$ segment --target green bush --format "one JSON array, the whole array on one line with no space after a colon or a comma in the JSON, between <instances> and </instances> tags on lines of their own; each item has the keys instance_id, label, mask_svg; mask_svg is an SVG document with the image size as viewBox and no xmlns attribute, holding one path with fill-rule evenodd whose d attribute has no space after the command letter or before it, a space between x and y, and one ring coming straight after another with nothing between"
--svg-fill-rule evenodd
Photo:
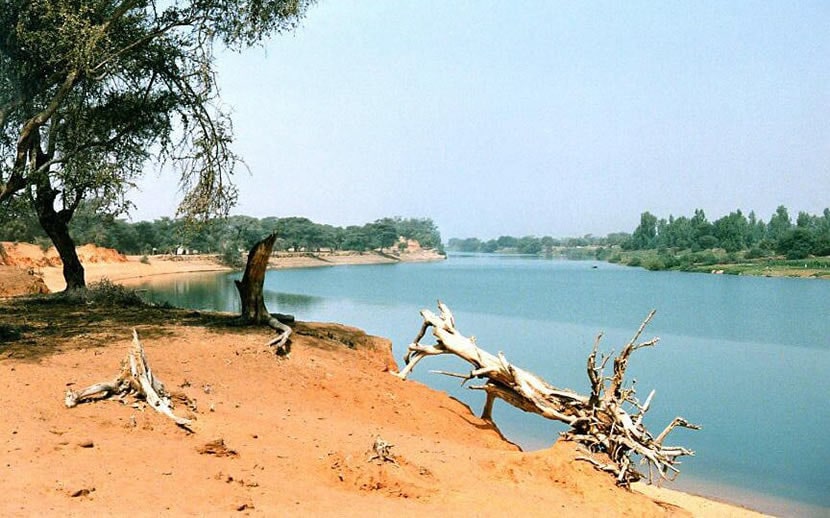
<instances>
[{"instance_id":1,"label":"green bush","mask_svg":"<svg viewBox=\"0 0 830 518\"><path fill-rule=\"evenodd\" d=\"M89 285L86 296L87 301L96 304L111 306L120 306L129 307L146 305L144 301L134 289L127 288L122 285L114 283L106 278L104 278L99 281Z\"/></svg>"},{"instance_id":2,"label":"green bush","mask_svg":"<svg viewBox=\"0 0 830 518\"><path fill-rule=\"evenodd\" d=\"M150 264L150 261L147 255L143 255L140 259L140 262L143 264Z\"/></svg>"},{"instance_id":3,"label":"green bush","mask_svg":"<svg viewBox=\"0 0 830 518\"><path fill-rule=\"evenodd\" d=\"M651 271L658 271L667 269L665 263L659 258L653 258L645 261L645 268Z\"/></svg>"},{"instance_id":4,"label":"green bush","mask_svg":"<svg viewBox=\"0 0 830 518\"><path fill-rule=\"evenodd\" d=\"M768 255L765 251L758 247L754 247L747 251L744 256L747 259L756 259L765 257Z\"/></svg>"},{"instance_id":5,"label":"green bush","mask_svg":"<svg viewBox=\"0 0 830 518\"><path fill-rule=\"evenodd\" d=\"M630 259L629 260L627 264L629 266L634 267L638 267L642 266L642 262L640 258L635 256Z\"/></svg>"},{"instance_id":6,"label":"green bush","mask_svg":"<svg viewBox=\"0 0 830 518\"><path fill-rule=\"evenodd\" d=\"M36 240L36 244L40 247L43 252L46 252L51 248L52 244L51 240L47 238L37 238Z\"/></svg>"},{"instance_id":7,"label":"green bush","mask_svg":"<svg viewBox=\"0 0 830 518\"><path fill-rule=\"evenodd\" d=\"M231 244L223 247L219 259L223 265L233 268L242 268L245 264L239 251L236 245Z\"/></svg>"},{"instance_id":8,"label":"green bush","mask_svg":"<svg viewBox=\"0 0 830 518\"><path fill-rule=\"evenodd\" d=\"M718 263L718 259L716 255L710 251L705 252L701 252L697 254L695 262L702 265L713 265Z\"/></svg>"}]
</instances>

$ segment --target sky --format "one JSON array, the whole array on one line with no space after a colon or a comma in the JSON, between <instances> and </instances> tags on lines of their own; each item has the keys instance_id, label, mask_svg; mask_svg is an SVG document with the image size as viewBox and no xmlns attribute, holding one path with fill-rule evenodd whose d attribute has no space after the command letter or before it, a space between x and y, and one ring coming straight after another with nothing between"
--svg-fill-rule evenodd
<instances>
[{"instance_id":1,"label":"sky","mask_svg":"<svg viewBox=\"0 0 830 518\"><path fill-rule=\"evenodd\" d=\"M572 2L540 1L322 0L311 8L298 31L275 36L261 48L218 55L217 64L222 100L233 115L237 150L251 169L235 175L241 196L233 213L254 216L302 216L335 226L360 225L386 216L431 217L445 238L551 235L565 237L634 231L644 210L661 217L690 215L702 208L711 221L739 208L767 220L779 204L787 206L793 219L799 210L818 215L830 202L830 2ZM131 197L138 207L132 214L133 221L174 215L179 198L174 175L149 173Z\"/></svg>"}]
</instances>

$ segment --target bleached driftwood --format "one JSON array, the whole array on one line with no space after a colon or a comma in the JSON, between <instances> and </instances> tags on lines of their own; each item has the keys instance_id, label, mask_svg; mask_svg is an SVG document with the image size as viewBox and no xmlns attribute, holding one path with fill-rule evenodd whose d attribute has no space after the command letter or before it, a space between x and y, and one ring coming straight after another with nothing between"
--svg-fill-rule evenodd
<instances>
[{"instance_id":1,"label":"bleached driftwood","mask_svg":"<svg viewBox=\"0 0 830 518\"><path fill-rule=\"evenodd\" d=\"M391 452L391 448L395 446L387 442L379 436L377 436L372 446L371 450L372 454L367 461L371 462L377 460L381 464L388 462L397 466L398 464L394 456Z\"/></svg>"},{"instance_id":2,"label":"bleached driftwood","mask_svg":"<svg viewBox=\"0 0 830 518\"><path fill-rule=\"evenodd\" d=\"M177 425L190 430L191 420L177 416L173 412L170 397L161 381L154 376L147 360L143 346L135 329L133 329L133 340L125 360L122 361L121 370L117 377L111 381L99 382L77 392L68 389L65 396L65 404L68 409L85 402L115 397L123 398L130 395L143 399L155 410L172 419Z\"/></svg>"},{"instance_id":3,"label":"bleached driftwood","mask_svg":"<svg viewBox=\"0 0 830 518\"><path fill-rule=\"evenodd\" d=\"M501 352L495 356L478 347L474 338L467 338L456 329L453 315L447 306L438 301L439 315L425 309L420 312L424 321L404 360L406 365L397 375L404 380L419 361L428 356L452 354L470 363L473 367L469 375L438 371L442 374L463 378L463 383L475 378L486 380L484 384L469 388L486 391L486 399L481 418L492 421L492 406L497 397L520 409L568 424L571 428L563 434L564 438L575 441L586 447L589 453L605 453L611 461L606 464L591 457L582 457L600 469L613 473L619 484L625 486L644 477L632 464L632 455L638 455L648 469L648 480L652 483L655 471L660 479L673 479L679 471L676 466L679 456L695 454L691 450L677 446L664 446L663 441L674 427L701 428L678 416L655 439L641 423L654 395L653 390L643 405L637 400L633 386L624 387L624 375L631 354L638 349L655 345L657 338L639 344L639 337L654 315L653 310L613 362L613 375L605 377L604 368L610 357L596 358L602 334L598 336L587 362L587 371L591 386L591 394L586 396L570 390L555 387L536 375L510 364ZM430 327L437 343L432 345L420 343Z\"/></svg>"},{"instance_id":4,"label":"bleached driftwood","mask_svg":"<svg viewBox=\"0 0 830 518\"><path fill-rule=\"evenodd\" d=\"M277 336L273 339L269 341L267 345L274 348L275 354L279 356L288 356L290 353L290 343L289 341L293 330L287 325L280 321L277 317L272 315L267 321L267 325L277 332Z\"/></svg>"}]
</instances>

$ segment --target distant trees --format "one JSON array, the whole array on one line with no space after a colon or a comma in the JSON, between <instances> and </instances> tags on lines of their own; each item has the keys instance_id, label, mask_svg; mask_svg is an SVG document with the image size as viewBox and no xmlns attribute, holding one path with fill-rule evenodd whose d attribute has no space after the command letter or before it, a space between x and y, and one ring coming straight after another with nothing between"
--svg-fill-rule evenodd
<instances>
[{"instance_id":1,"label":"distant trees","mask_svg":"<svg viewBox=\"0 0 830 518\"><path fill-rule=\"evenodd\" d=\"M696 251L721 248L728 252L748 251L752 257L761 257L774 251L795 260L810 255L830 255L830 209L825 209L821 216L816 216L800 211L794 226L787 208L781 204L766 223L758 219L754 211L750 211L748 219L740 209L709 223L703 210L697 209L691 218L669 216L668 220L658 220L648 212L642 213L640 224L629 238L622 243L623 248L629 250L668 249Z\"/></svg>"},{"instance_id":2,"label":"distant trees","mask_svg":"<svg viewBox=\"0 0 830 518\"><path fill-rule=\"evenodd\" d=\"M591 256L578 253L577 247L597 247L596 257L607 258L611 247L619 247L625 250L658 250L662 263L671 263L671 251L685 251L698 252L720 248L729 253L744 252L745 258L756 258L778 253L792 259L804 258L809 255L822 256L830 255L830 209L825 209L821 215L813 215L800 211L794 225L784 205L777 207L767 224L752 211L747 216L739 209L710 223L703 209L696 209L691 217L684 216L660 218L647 211L641 214L640 223L631 234L623 232L613 233L604 237L586 236L557 239L547 236L540 238L529 236L520 238L505 236L486 241L473 237L463 239L451 238L448 242L448 249L453 251L486 253L501 252L531 254L550 254L555 247L570 249L570 254L575 257Z\"/></svg>"},{"instance_id":3,"label":"distant trees","mask_svg":"<svg viewBox=\"0 0 830 518\"><path fill-rule=\"evenodd\" d=\"M181 247L202 252L224 254L230 257L238 254L239 250L249 250L264 236L276 231L277 235L273 250L300 250L317 251L321 249L362 251L393 247L400 237L417 240L424 248L441 248L441 237L437 227L430 218L384 218L362 226L337 227L316 223L304 217L268 218L259 219L247 216L233 216L209 221L198 225L186 219L161 218L151 222L144 221L133 223L111 217L98 215L93 208L82 203L71 223L69 232L78 244L92 243L121 251L127 254L146 254L171 252ZM0 241L50 242L33 218L19 220L12 218L0 207Z\"/></svg>"},{"instance_id":4,"label":"distant trees","mask_svg":"<svg viewBox=\"0 0 830 518\"><path fill-rule=\"evenodd\" d=\"M552 254L555 247L571 247L569 248L596 246L611 246L619 243L623 240L631 238L629 233L615 233L605 237L596 237L589 234L582 237L574 237L562 239L556 239L550 236L544 236L540 238L535 236L526 236L519 238L512 236L501 236L496 239L484 241L474 237L465 239L453 238L449 239L447 246L449 250L461 252L473 252L486 253L503 252L535 255L540 254Z\"/></svg>"}]
</instances>

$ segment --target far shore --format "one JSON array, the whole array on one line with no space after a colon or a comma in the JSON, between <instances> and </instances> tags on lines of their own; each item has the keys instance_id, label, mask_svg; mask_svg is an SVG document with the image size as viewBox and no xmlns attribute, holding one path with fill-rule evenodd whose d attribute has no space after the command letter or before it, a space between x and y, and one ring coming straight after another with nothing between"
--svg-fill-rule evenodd
<instances>
[{"instance_id":1,"label":"far shore","mask_svg":"<svg viewBox=\"0 0 830 518\"><path fill-rule=\"evenodd\" d=\"M111 281L128 284L145 278L165 275L189 273L233 271L233 269L220 263L216 255L172 255L167 254L148 256L125 256L121 262L84 262L85 275L87 283L92 283L105 278ZM269 268L276 269L326 267L348 265L393 264L401 262L424 262L444 260L446 258L433 250L422 250L414 252L402 253L396 256L374 252L348 252L298 253L276 252L269 263ZM66 287L61 266L44 266L39 269L45 283L51 292L62 291Z\"/></svg>"}]
</instances>

